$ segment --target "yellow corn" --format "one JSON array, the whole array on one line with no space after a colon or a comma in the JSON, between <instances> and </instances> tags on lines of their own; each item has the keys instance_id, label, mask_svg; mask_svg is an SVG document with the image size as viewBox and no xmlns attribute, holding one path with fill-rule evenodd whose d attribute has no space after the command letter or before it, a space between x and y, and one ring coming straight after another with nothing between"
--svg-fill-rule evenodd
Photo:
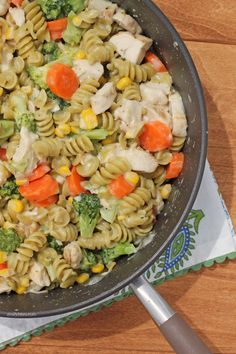
<instances>
[{"instance_id":1,"label":"yellow corn","mask_svg":"<svg viewBox=\"0 0 236 354\"><path fill-rule=\"evenodd\" d=\"M18 286L16 290L16 293L19 295L24 294L26 291L26 287L22 286Z\"/></svg>"},{"instance_id":2,"label":"yellow corn","mask_svg":"<svg viewBox=\"0 0 236 354\"><path fill-rule=\"evenodd\" d=\"M98 119L96 115L91 108L90 108L83 110L81 113L80 127L83 129L90 130L95 129L98 125Z\"/></svg>"},{"instance_id":3,"label":"yellow corn","mask_svg":"<svg viewBox=\"0 0 236 354\"><path fill-rule=\"evenodd\" d=\"M72 205L73 201L73 197L69 197L67 200L70 205Z\"/></svg>"},{"instance_id":4,"label":"yellow corn","mask_svg":"<svg viewBox=\"0 0 236 354\"><path fill-rule=\"evenodd\" d=\"M7 32L6 30L5 38L8 40L10 40L14 38L14 31L13 27L8 27Z\"/></svg>"},{"instance_id":5,"label":"yellow corn","mask_svg":"<svg viewBox=\"0 0 236 354\"><path fill-rule=\"evenodd\" d=\"M30 95L32 94L32 87L28 85L29 86L22 86L21 89L25 94Z\"/></svg>"},{"instance_id":6,"label":"yellow corn","mask_svg":"<svg viewBox=\"0 0 236 354\"><path fill-rule=\"evenodd\" d=\"M123 221L125 218L125 216L124 215L120 215L117 217L119 221Z\"/></svg>"},{"instance_id":7,"label":"yellow corn","mask_svg":"<svg viewBox=\"0 0 236 354\"><path fill-rule=\"evenodd\" d=\"M75 134L79 134L80 130L79 128L74 126L70 126L71 132Z\"/></svg>"},{"instance_id":8,"label":"yellow corn","mask_svg":"<svg viewBox=\"0 0 236 354\"><path fill-rule=\"evenodd\" d=\"M162 199L168 199L170 195L172 187L171 184L167 184L165 185L160 187L159 189Z\"/></svg>"},{"instance_id":9,"label":"yellow corn","mask_svg":"<svg viewBox=\"0 0 236 354\"><path fill-rule=\"evenodd\" d=\"M76 278L76 282L80 284L82 284L88 281L89 277L89 274L87 273L83 273L81 274Z\"/></svg>"},{"instance_id":10,"label":"yellow corn","mask_svg":"<svg viewBox=\"0 0 236 354\"><path fill-rule=\"evenodd\" d=\"M58 126L58 128L66 135L70 134L71 130L71 128L69 124L65 123Z\"/></svg>"},{"instance_id":11,"label":"yellow corn","mask_svg":"<svg viewBox=\"0 0 236 354\"><path fill-rule=\"evenodd\" d=\"M70 175L71 173L71 172L68 166L61 166L60 168L59 166L58 172L57 170L58 174L59 174L64 177L66 177Z\"/></svg>"},{"instance_id":12,"label":"yellow corn","mask_svg":"<svg viewBox=\"0 0 236 354\"><path fill-rule=\"evenodd\" d=\"M81 50L80 50L76 53L74 58L79 60L80 59L86 59L86 52Z\"/></svg>"},{"instance_id":13,"label":"yellow corn","mask_svg":"<svg viewBox=\"0 0 236 354\"><path fill-rule=\"evenodd\" d=\"M10 209L11 210L16 213L20 213L23 212L24 208L24 205L22 201L20 200L11 199L10 201L9 199L8 206Z\"/></svg>"},{"instance_id":14,"label":"yellow corn","mask_svg":"<svg viewBox=\"0 0 236 354\"><path fill-rule=\"evenodd\" d=\"M23 184L27 183L27 179L20 179L22 180L19 179L17 180L16 181L16 185L18 186L25 185Z\"/></svg>"},{"instance_id":15,"label":"yellow corn","mask_svg":"<svg viewBox=\"0 0 236 354\"><path fill-rule=\"evenodd\" d=\"M132 84L132 80L128 77L122 77L124 78L120 79L116 86L118 90L119 90L123 91L124 90L129 86Z\"/></svg>"},{"instance_id":16,"label":"yellow corn","mask_svg":"<svg viewBox=\"0 0 236 354\"><path fill-rule=\"evenodd\" d=\"M7 254L5 252L1 251L0 252L0 264L3 263L7 260Z\"/></svg>"},{"instance_id":17,"label":"yellow corn","mask_svg":"<svg viewBox=\"0 0 236 354\"><path fill-rule=\"evenodd\" d=\"M139 181L140 178L138 174L134 172L126 172L124 176L126 181L129 183L131 183L133 185L137 185Z\"/></svg>"},{"instance_id":18,"label":"yellow corn","mask_svg":"<svg viewBox=\"0 0 236 354\"><path fill-rule=\"evenodd\" d=\"M27 288L29 285L29 279L27 277L23 277L20 282L20 286Z\"/></svg>"},{"instance_id":19,"label":"yellow corn","mask_svg":"<svg viewBox=\"0 0 236 354\"><path fill-rule=\"evenodd\" d=\"M56 128L55 131L55 135L60 138L63 138L64 137L64 133L58 128Z\"/></svg>"},{"instance_id":20,"label":"yellow corn","mask_svg":"<svg viewBox=\"0 0 236 354\"><path fill-rule=\"evenodd\" d=\"M79 16L75 16L72 21L75 27L76 26L80 26L82 22L81 18Z\"/></svg>"},{"instance_id":21,"label":"yellow corn","mask_svg":"<svg viewBox=\"0 0 236 354\"><path fill-rule=\"evenodd\" d=\"M103 264L97 263L99 264L97 264L91 268L91 271L94 273L98 274L102 272L103 272L104 268L105 268Z\"/></svg>"},{"instance_id":22,"label":"yellow corn","mask_svg":"<svg viewBox=\"0 0 236 354\"><path fill-rule=\"evenodd\" d=\"M3 95L4 91L4 90L1 86L0 88L0 97Z\"/></svg>"}]
</instances>

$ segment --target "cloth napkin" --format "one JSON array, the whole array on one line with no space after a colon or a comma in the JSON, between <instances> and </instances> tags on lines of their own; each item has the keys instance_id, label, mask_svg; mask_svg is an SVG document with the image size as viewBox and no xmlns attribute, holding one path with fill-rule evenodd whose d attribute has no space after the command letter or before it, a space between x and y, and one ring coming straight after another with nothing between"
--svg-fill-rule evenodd
<instances>
[{"instance_id":1,"label":"cloth napkin","mask_svg":"<svg viewBox=\"0 0 236 354\"><path fill-rule=\"evenodd\" d=\"M154 284L160 283L172 278L186 274L190 270L198 270L203 266L207 267L211 266L216 262L220 263L225 261L226 258L231 259L236 258L236 238L231 219L224 202L219 191L218 186L207 162L202 183L196 200L194 206L182 228L171 244L164 253L152 266L146 273L147 279ZM39 336L42 332L51 330L57 326L86 315L123 298L131 294L129 287L126 287L116 294L92 306L68 314L34 319L20 319L0 318L0 351L9 345L15 345L22 340L27 341L34 335Z\"/></svg>"}]
</instances>

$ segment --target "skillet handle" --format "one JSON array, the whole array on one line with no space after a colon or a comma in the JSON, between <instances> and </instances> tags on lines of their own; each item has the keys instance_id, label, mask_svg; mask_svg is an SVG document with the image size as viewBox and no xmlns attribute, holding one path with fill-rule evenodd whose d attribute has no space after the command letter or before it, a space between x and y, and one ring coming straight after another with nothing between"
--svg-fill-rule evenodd
<instances>
[{"instance_id":1,"label":"skillet handle","mask_svg":"<svg viewBox=\"0 0 236 354\"><path fill-rule=\"evenodd\" d=\"M177 354L212 354L212 353L197 335L181 317L180 315L176 313L170 306L155 290L145 278L142 276L133 281L130 285L135 294L151 316L155 323L159 326L160 330Z\"/></svg>"}]
</instances>

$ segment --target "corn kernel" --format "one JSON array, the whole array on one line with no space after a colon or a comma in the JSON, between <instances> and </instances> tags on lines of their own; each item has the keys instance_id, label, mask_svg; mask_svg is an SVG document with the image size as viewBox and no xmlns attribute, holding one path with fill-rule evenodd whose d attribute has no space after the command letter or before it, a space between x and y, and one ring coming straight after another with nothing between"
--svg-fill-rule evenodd
<instances>
[{"instance_id":1,"label":"corn kernel","mask_svg":"<svg viewBox=\"0 0 236 354\"><path fill-rule=\"evenodd\" d=\"M24 294L26 291L26 287L22 286L18 286L16 290L16 293L19 295Z\"/></svg>"},{"instance_id":2,"label":"corn kernel","mask_svg":"<svg viewBox=\"0 0 236 354\"><path fill-rule=\"evenodd\" d=\"M133 185L137 185L139 181L140 178L138 174L134 172L126 172L124 176L126 181L129 183L131 183Z\"/></svg>"},{"instance_id":3,"label":"corn kernel","mask_svg":"<svg viewBox=\"0 0 236 354\"><path fill-rule=\"evenodd\" d=\"M59 174L64 177L70 176L71 174L71 172L68 166L61 166L60 168L59 166L58 172L57 170L58 174Z\"/></svg>"},{"instance_id":4,"label":"corn kernel","mask_svg":"<svg viewBox=\"0 0 236 354\"><path fill-rule=\"evenodd\" d=\"M81 50L79 50L75 55L75 59L79 59L77 60L82 59L80 60L85 59L86 59L86 52Z\"/></svg>"},{"instance_id":5,"label":"corn kernel","mask_svg":"<svg viewBox=\"0 0 236 354\"><path fill-rule=\"evenodd\" d=\"M64 137L64 133L58 128L56 128L55 131L55 135L60 138L63 138Z\"/></svg>"},{"instance_id":6,"label":"corn kernel","mask_svg":"<svg viewBox=\"0 0 236 354\"><path fill-rule=\"evenodd\" d=\"M105 268L103 264L97 263L99 264L97 264L91 268L91 270L92 272L97 274L101 273L104 269Z\"/></svg>"},{"instance_id":7,"label":"corn kernel","mask_svg":"<svg viewBox=\"0 0 236 354\"><path fill-rule=\"evenodd\" d=\"M20 286L27 288L29 285L29 278L25 277L23 277L20 282Z\"/></svg>"},{"instance_id":8,"label":"corn kernel","mask_svg":"<svg viewBox=\"0 0 236 354\"><path fill-rule=\"evenodd\" d=\"M14 38L14 31L13 27L9 27L6 32L5 37L7 40L10 40Z\"/></svg>"},{"instance_id":9,"label":"corn kernel","mask_svg":"<svg viewBox=\"0 0 236 354\"><path fill-rule=\"evenodd\" d=\"M71 130L71 128L69 124L65 123L58 126L59 131L60 130L66 135L70 134Z\"/></svg>"},{"instance_id":10,"label":"corn kernel","mask_svg":"<svg viewBox=\"0 0 236 354\"><path fill-rule=\"evenodd\" d=\"M168 199L170 195L172 188L171 184L167 184L165 185L160 187L159 189L162 199Z\"/></svg>"},{"instance_id":11,"label":"corn kernel","mask_svg":"<svg viewBox=\"0 0 236 354\"><path fill-rule=\"evenodd\" d=\"M17 200L11 199L10 201L9 199L8 206L10 209L11 210L16 213L20 213L23 212L24 208L24 205L22 201L21 200Z\"/></svg>"},{"instance_id":12,"label":"corn kernel","mask_svg":"<svg viewBox=\"0 0 236 354\"><path fill-rule=\"evenodd\" d=\"M83 273L81 274L76 278L76 282L80 284L82 284L88 281L89 277L89 274L87 273Z\"/></svg>"},{"instance_id":13,"label":"corn kernel","mask_svg":"<svg viewBox=\"0 0 236 354\"><path fill-rule=\"evenodd\" d=\"M72 126L70 126L71 132L75 134L79 134L80 130L79 128Z\"/></svg>"},{"instance_id":14,"label":"corn kernel","mask_svg":"<svg viewBox=\"0 0 236 354\"><path fill-rule=\"evenodd\" d=\"M120 79L116 86L118 90L119 90L123 91L124 90L129 86L132 84L132 80L128 77L122 77L124 78Z\"/></svg>"},{"instance_id":15,"label":"corn kernel","mask_svg":"<svg viewBox=\"0 0 236 354\"><path fill-rule=\"evenodd\" d=\"M0 88L0 97L3 95L4 91L4 90L1 86Z\"/></svg>"},{"instance_id":16,"label":"corn kernel","mask_svg":"<svg viewBox=\"0 0 236 354\"><path fill-rule=\"evenodd\" d=\"M7 256L6 252L0 251L0 264L5 262L7 260Z\"/></svg>"},{"instance_id":17,"label":"corn kernel","mask_svg":"<svg viewBox=\"0 0 236 354\"><path fill-rule=\"evenodd\" d=\"M72 205L73 201L73 197L69 197L67 200L70 205Z\"/></svg>"},{"instance_id":18,"label":"corn kernel","mask_svg":"<svg viewBox=\"0 0 236 354\"><path fill-rule=\"evenodd\" d=\"M125 218L125 216L124 215L120 215L117 217L119 221L123 221Z\"/></svg>"},{"instance_id":19,"label":"corn kernel","mask_svg":"<svg viewBox=\"0 0 236 354\"><path fill-rule=\"evenodd\" d=\"M75 27L76 26L80 26L82 22L82 20L79 16L75 16L72 21Z\"/></svg>"},{"instance_id":20,"label":"corn kernel","mask_svg":"<svg viewBox=\"0 0 236 354\"><path fill-rule=\"evenodd\" d=\"M81 113L80 127L83 129L90 130L95 129L98 125L98 119L96 115L91 108L90 108L83 110Z\"/></svg>"},{"instance_id":21,"label":"corn kernel","mask_svg":"<svg viewBox=\"0 0 236 354\"><path fill-rule=\"evenodd\" d=\"M16 180L16 185L19 186L23 185L27 183L27 179L20 179L22 180L18 179L20 180Z\"/></svg>"}]
</instances>

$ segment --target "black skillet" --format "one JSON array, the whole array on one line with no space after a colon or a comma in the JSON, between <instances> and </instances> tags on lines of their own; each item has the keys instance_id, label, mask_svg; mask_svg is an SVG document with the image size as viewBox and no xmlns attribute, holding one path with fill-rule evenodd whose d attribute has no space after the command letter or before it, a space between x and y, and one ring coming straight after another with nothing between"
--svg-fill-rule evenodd
<instances>
[{"instance_id":1,"label":"black skillet","mask_svg":"<svg viewBox=\"0 0 236 354\"><path fill-rule=\"evenodd\" d=\"M57 289L47 294L29 294L22 296L12 294L0 296L0 316L8 317L27 318L55 315L77 310L93 304L111 295L127 285L131 285L131 287L152 316L155 322L159 325L161 330L176 352L180 354L198 354L210 353L202 342L184 322L165 302L153 289L141 275L149 268L165 249L176 234L187 216L195 200L201 182L205 164L207 145L207 117L201 83L190 55L179 35L161 11L149 0L117 0L116 3L124 8L137 19L143 29L145 34L154 39L154 48L166 64L171 73L176 87L180 92L183 98L189 122L188 137L184 150L186 158L184 170L181 176L174 184L174 190L162 213L158 218L158 222L155 227L156 236L151 243L138 252L136 256L129 260L124 259L120 261L118 266L100 282L92 286L75 286L70 289Z\"/></svg>"}]
</instances>

